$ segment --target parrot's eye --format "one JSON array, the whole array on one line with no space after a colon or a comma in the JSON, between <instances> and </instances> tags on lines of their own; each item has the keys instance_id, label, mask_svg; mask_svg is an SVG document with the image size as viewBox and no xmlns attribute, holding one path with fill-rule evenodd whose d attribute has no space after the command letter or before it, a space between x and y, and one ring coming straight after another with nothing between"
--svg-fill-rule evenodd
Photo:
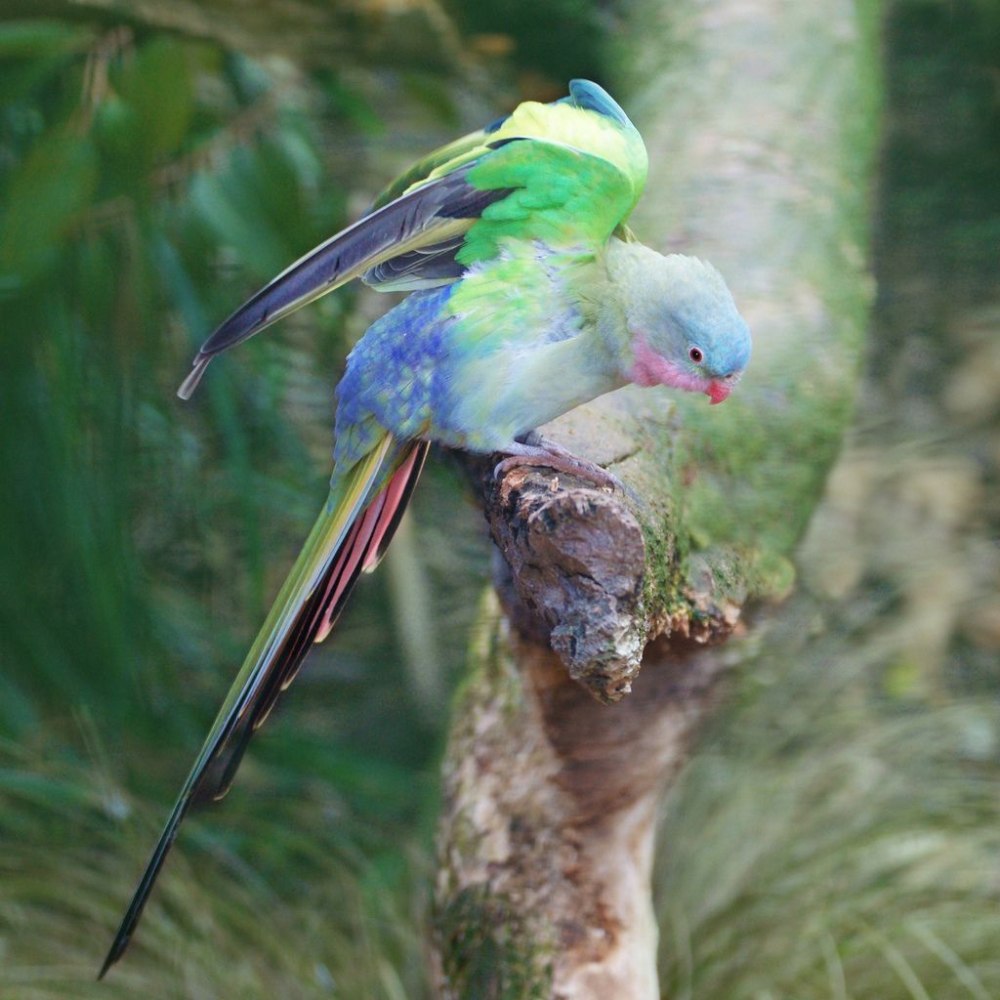
<instances>
[{"instance_id":1,"label":"parrot's eye","mask_svg":"<svg viewBox=\"0 0 1000 1000\"><path fill-rule=\"evenodd\" d=\"M692 346L689 350L689 357L694 363L699 364L703 361L703 353L701 349L696 346Z\"/></svg>"}]
</instances>

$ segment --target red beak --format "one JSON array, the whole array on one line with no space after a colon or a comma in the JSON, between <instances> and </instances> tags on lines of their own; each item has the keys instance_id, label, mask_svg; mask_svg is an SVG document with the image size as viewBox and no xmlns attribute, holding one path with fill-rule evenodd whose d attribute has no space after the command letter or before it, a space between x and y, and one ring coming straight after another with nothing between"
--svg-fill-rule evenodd
<instances>
[{"instance_id":1,"label":"red beak","mask_svg":"<svg viewBox=\"0 0 1000 1000\"><path fill-rule=\"evenodd\" d=\"M710 397L710 405L721 403L729 397L733 386L729 383L716 380L712 380L704 393Z\"/></svg>"}]
</instances>

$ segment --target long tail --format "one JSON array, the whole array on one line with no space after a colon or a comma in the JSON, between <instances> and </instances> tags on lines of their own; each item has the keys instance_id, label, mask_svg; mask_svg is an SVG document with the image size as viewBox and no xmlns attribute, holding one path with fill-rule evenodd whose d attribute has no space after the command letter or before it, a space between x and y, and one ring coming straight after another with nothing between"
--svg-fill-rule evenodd
<instances>
[{"instance_id":1,"label":"long tail","mask_svg":"<svg viewBox=\"0 0 1000 1000\"><path fill-rule=\"evenodd\" d=\"M194 802L220 798L226 793L253 733L263 723L281 692L293 681L311 645L327 638L360 573L373 569L385 552L422 468L428 446L424 441L401 444L387 434L379 445L337 482L231 687L158 840L98 975L99 980L125 952L181 822Z\"/></svg>"}]
</instances>

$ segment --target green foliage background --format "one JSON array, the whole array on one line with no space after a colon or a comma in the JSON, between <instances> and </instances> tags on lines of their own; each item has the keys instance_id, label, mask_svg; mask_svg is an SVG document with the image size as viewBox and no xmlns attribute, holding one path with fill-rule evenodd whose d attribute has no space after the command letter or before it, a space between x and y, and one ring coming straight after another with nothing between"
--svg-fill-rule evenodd
<instances>
[{"instance_id":1,"label":"green foliage background","mask_svg":"<svg viewBox=\"0 0 1000 1000\"><path fill-rule=\"evenodd\" d=\"M162 30L138 3L131 18L49 4L50 19L0 19L0 682L0 997L137 996L319 996L417 998L427 995L423 922L431 878L437 760L448 702L489 558L479 519L446 466L435 465L415 499L414 522L385 571L364 583L335 640L321 649L249 756L225 806L187 824L129 956L99 988L91 982L170 800L322 496L329 469L331 390L348 346L385 301L351 290L330 297L214 365L193 405L173 396L197 343L249 292L352 217L413 154L489 118L527 92L552 96L570 75L600 76L614 7L564 0L548 9L522 2L437 9L422 40L430 55L369 48L361 19L334 59L303 61L241 48L207 30ZM855 447L887 444L878 475L850 475L869 511L888 495L892 514L833 528L838 544L866 554L845 590L819 571L813 593L743 651L745 675L666 811L666 856L660 872L664 988L675 997L987 997L1000 995L996 843L1000 732L996 709L996 568L987 544L1000 520L994 500L937 504L908 537L959 555L969 587L932 657L904 639L924 611L912 607L913 558L890 543L916 476L911 460L967 455L966 476L943 481L946 498L968 485L996 498L997 462L995 395L975 411L948 403L967 367L989 370L998 208L987 184L1000 118L982 83L995 63L996 13L985 4L891 4L885 73L889 124L911 123L907 94L951 95L929 114L953 125L947 149L887 143L875 222L879 295L870 372ZM811 539L814 565L830 566L821 531ZM565 29L557 52L548 44L554 18ZM856 513L858 491L831 497ZM880 351L905 359L886 370Z\"/></svg>"}]
</instances>

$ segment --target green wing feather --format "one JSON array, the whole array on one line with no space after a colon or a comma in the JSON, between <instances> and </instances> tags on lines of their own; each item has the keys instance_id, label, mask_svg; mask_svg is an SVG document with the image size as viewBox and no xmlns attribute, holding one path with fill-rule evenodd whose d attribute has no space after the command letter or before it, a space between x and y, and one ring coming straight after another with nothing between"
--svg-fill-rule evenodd
<instances>
[{"instance_id":1,"label":"green wing feather","mask_svg":"<svg viewBox=\"0 0 1000 1000\"><path fill-rule=\"evenodd\" d=\"M602 245L613 232L631 236L624 222L641 196L647 176L648 158L642 138L625 114L607 93L589 81L575 80L570 83L570 97L551 104L524 102L495 126L470 134L427 156L383 192L376 204L380 205L397 196L411 195L461 170L471 186L486 192L504 191L504 196L484 205L477 219L473 219L453 255L463 266L493 258L504 238L540 241L554 248L575 245L588 251ZM370 270L364 280L390 291L414 286L374 281ZM412 280L413 268L405 275Z\"/></svg>"},{"instance_id":2,"label":"green wing feather","mask_svg":"<svg viewBox=\"0 0 1000 1000\"><path fill-rule=\"evenodd\" d=\"M569 86L570 96L550 104L528 101L521 104L508 116L491 126L454 141L422 159L388 187L376 201L377 206L455 171L513 140L531 140L570 147L585 155L608 161L620 175L620 183L633 191L632 206L638 200L645 183L648 166L647 154L640 135L618 104L600 87L586 80L572 80Z\"/></svg>"}]
</instances>

